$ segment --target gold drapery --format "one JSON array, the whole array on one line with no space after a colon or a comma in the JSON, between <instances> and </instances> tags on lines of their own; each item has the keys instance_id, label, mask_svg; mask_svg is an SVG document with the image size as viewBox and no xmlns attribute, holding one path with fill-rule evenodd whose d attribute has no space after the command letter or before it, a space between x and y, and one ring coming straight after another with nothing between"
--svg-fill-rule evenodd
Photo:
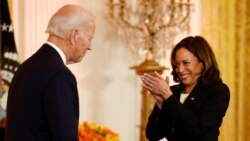
<instances>
[{"instance_id":1,"label":"gold drapery","mask_svg":"<svg viewBox=\"0 0 250 141\"><path fill-rule=\"evenodd\" d=\"M12 0L6 0L8 1L9 11L11 17L11 21L13 18L13 7Z\"/></svg>"},{"instance_id":2,"label":"gold drapery","mask_svg":"<svg viewBox=\"0 0 250 141\"><path fill-rule=\"evenodd\" d=\"M219 141L250 141L250 135L249 137L250 129L250 95L250 79L247 77L250 76L250 59L247 58L250 56L250 10L249 12L250 5L250 1L246 0L221 0L217 1L211 0L202 0L202 35L209 41L215 52L224 82L230 87L231 95L230 103L229 108L224 119L221 129L221 133L219 137Z\"/></svg>"}]
</instances>

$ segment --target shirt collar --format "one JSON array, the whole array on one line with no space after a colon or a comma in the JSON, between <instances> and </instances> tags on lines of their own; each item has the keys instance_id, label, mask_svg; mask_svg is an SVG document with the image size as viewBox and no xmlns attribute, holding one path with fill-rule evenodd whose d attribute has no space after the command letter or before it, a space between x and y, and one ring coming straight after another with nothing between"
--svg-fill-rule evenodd
<instances>
[{"instance_id":1,"label":"shirt collar","mask_svg":"<svg viewBox=\"0 0 250 141\"><path fill-rule=\"evenodd\" d=\"M60 48L59 48L54 44L48 41L46 43L56 50L62 59L64 64L66 65L66 56L65 55Z\"/></svg>"}]
</instances>

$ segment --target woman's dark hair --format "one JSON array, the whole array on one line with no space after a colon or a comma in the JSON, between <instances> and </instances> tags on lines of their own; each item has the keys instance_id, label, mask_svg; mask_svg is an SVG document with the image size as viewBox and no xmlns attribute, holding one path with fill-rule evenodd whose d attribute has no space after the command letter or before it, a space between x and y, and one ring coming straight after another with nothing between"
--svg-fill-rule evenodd
<instances>
[{"instance_id":1,"label":"woman's dark hair","mask_svg":"<svg viewBox=\"0 0 250 141\"><path fill-rule=\"evenodd\" d=\"M193 55L197 57L199 61L203 64L203 69L199 78L199 81L206 84L212 81L222 81L220 77L220 73L215 56L213 51L209 44L203 37L199 36L190 36L183 39L177 44L175 46L172 51L171 56L172 73L174 81L182 83L181 82L181 81L178 76L178 75L175 70L175 63L176 53L178 49L184 48L191 52Z\"/></svg>"}]
</instances>

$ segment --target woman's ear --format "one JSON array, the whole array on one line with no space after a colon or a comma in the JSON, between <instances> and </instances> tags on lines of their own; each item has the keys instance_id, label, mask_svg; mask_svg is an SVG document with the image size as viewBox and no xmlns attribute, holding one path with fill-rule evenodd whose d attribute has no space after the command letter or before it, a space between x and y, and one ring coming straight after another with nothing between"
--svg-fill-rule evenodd
<instances>
[{"instance_id":1,"label":"woman's ear","mask_svg":"<svg viewBox=\"0 0 250 141\"><path fill-rule=\"evenodd\" d=\"M201 69L203 72L205 68L204 63L203 64L200 60Z\"/></svg>"}]
</instances>

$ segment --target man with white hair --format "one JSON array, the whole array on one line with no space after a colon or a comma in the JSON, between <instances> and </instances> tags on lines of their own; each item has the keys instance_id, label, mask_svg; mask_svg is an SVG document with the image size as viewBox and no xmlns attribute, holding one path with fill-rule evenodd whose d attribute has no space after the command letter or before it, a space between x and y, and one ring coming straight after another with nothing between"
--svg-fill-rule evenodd
<instances>
[{"instance_id":1,"label":"man with white hair","mask_svg":"<svg viewBox=\"0 0 250 141\"><path fill-rule=\"evenodd\" d=\"M54 14L50 20L46 31L49 35L47 42L33 55L24 62L18 69L10 85L7 103L7 124L5 136L5 141L78 141L79 102L78 97L78 93L76 79L72 73L65 65L80 62L85 55L86 52L92 48L91 42L94 37L95 29L95 19L92 13L85 9L75 5L66 5L61 8Z\"/></svg>"}]
</instances>

